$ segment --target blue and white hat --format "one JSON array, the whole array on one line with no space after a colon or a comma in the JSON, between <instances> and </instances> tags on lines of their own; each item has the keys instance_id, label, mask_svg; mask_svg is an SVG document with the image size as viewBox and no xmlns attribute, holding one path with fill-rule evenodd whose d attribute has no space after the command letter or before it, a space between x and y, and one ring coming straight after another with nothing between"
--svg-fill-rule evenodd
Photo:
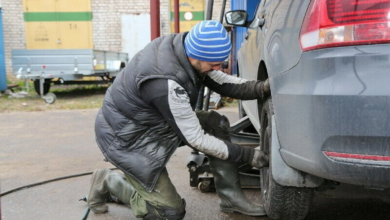
<instances>
[{"instance_id":1,"label":"blue and white hat","mask_svg":"<svg viewBox=\"0 0 390 220\"><path fill-rule=\"evenodd\" d=\"M184 44L185 49L187 56L196 59L203 61L212 62L218 62L226 60L230 53L231 49L231 44L229 36L227 32L221 23L217 21L210 20L206 20L197 24L190 30L185 39Z\"/></svg>"}]
</instances>

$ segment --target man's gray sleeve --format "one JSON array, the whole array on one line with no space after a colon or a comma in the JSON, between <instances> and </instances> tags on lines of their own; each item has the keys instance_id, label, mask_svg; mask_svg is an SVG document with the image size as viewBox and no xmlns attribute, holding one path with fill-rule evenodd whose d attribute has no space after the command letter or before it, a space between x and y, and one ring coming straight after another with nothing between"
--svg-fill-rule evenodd
<instances>
[{"instance_id":1,"label":"man's gray sleeve","mask_svg":"<svg viewBox=\"0 0 390 220\"><path fill-rule=\"evenodd\" d=\"M197 117L190 104L189 98L185 89L173 80L161 79L144 82L141 88L141 94L146 103L153 105L158 109L166 120L183 141L184 143L206 154L214 156L224 160L239 161L242 156L242 151L240 146L227 141L221 140L213 136L206 134L202 128Z\"/></svg>"}]
</instances>

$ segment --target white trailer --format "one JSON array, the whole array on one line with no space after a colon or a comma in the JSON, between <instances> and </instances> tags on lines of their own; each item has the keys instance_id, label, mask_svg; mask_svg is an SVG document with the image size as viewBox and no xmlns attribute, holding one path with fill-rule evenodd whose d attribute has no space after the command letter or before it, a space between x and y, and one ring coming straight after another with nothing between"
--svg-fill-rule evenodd
<instances>
[{"instance_id":1,"label":"white trailer","mask_svg":"<svg viewBox=\"0 0 390 220\"><path fill-rule=\"evenodd\" d=\"M54 103L56 97L54 93L49 93L51 84L104 84L112 82L119 72L127 65L129 58L127 53L105 51L89 49L19 49L17 50L12 50L12 66L14 75L18 78L25 80L26 89L29 90L28 81L33 79L35 91L48 103Z\"/></svg>"}]
</instances>

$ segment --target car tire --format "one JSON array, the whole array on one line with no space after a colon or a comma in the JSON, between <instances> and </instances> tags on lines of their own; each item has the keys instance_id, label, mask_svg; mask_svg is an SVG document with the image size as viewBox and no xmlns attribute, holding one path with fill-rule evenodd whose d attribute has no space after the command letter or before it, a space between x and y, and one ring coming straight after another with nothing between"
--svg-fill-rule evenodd
<instances>
[{"instance_id":1,"label":"car tire","mask_svg":"<svg viewBox=\"0 0 390 220\"><path fill-rule=\"evenodd\" d=\"M268 217L272 219L287 220L300 220L305 219L309 211L313 195L313 189L309 188L289 187L278 184L274 179L272 174L271 157L272 151L271 153L272 133L272 120L273 110L272 99L268 98L263 104L260 117L261 127L260 149L266 152L270 157L269 167L265 167L260 170L262 197L262 201Z\"/></svg>"}]
</instances>

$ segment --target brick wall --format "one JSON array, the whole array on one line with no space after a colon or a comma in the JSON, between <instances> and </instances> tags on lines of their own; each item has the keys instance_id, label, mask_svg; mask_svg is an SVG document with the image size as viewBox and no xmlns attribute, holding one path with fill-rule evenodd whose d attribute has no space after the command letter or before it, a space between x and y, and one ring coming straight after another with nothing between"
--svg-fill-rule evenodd
<instances>
[{"instance_id":1,"label":"brick wall","mask_svg":"<svg viewBox=\"0 0 390 220\"><path fill-rule=\"evenodd\" d=\"M212 19L215 20L219 21L220 19L221 9L223 1L221 0L214 0L213 8ZM226 3L225 12L230 11L230 0L227 0ZM206 0L205 5L206 9L207 7L208 1ZM223 20L225 20L224 18L223 16Z\"/></svg>"},{"instance_id":2,"label":"brick wall","mask_svg":"<svg viewBox=\"0 0 390 220\"><path fill-rule=\"evenodd\" d=\"M166 35L171 33L170 26L170 0L166 0L162 1L160 0L160 13L161 35Z\"/></svg>"},{"instance_id":3,"label":"brick wall","mask_svg":"<svg viewBox=\"0 0 390 220\"><path fill-rule=\"evenodd\" d=\"M122 49L121 40L121 14L144 13L150 13L150 0L92 0L93 24L93 40L95 49L104 50L119 51ZM166 35L171 33L170 26L170 0L160 0L160 13L161 35ZM219 20L220 13L222 2L222 0L214 0L213 13L213 20ZM230 1L227 1L227 11L230 10ZM207 4L208 0L205 0L205 7Z\"/></svg>"},{"instance_id":4,"label":"brick wall","mask_svg":"<svg viewBox=\"0 0 390 220\"><path fill-rule=\"evenodd\" d=\"M94 49L103 50L118 51L122 51L121 38L121 15L125 14L142 13L150 13L150 0L91 0L93 17L92 21ZM4 44L6 63L7 78L14 82L15 79L11 68L11 49L25 49L25 30L23 14L23 0L0 0L2 8L3 24ZM170 33L170 0L160 0L160 11L161 35L166 35ZM221 4L223 0L214 0L213 20L219 20ZM228 1L226 11L230 10L230 1ZM205 7L207 7L208 0L205 0Z\"/></svg>"},{"instance_id":5,"label":"brick wall","mask_svg":"<svg viewBox=\"0 0 390 220\"><path fill-rule=\"evenodd\" d=\"M11 57L11 49L21 49L25 48L25 29L24 24L23 11L22 0L1 0L2 10L3 29L4 41L4 47L6 60L6 65L7 79L14 80L12 73L10 57Z\"/></svg>"},{"instance_id":6,"label":"brick wall","mask_svg":"<svg viewBox=\"0 0 390 220\"><path fill-rule=\"evenodd\" d=\"M93 30L93 36L94 48L99 50L120 51L122 50L121 39L121 16L125 14L144 13L150 13L150 0L92 0L92 8L93 18L92 22Z\"/></svg>"}]
</instances>

